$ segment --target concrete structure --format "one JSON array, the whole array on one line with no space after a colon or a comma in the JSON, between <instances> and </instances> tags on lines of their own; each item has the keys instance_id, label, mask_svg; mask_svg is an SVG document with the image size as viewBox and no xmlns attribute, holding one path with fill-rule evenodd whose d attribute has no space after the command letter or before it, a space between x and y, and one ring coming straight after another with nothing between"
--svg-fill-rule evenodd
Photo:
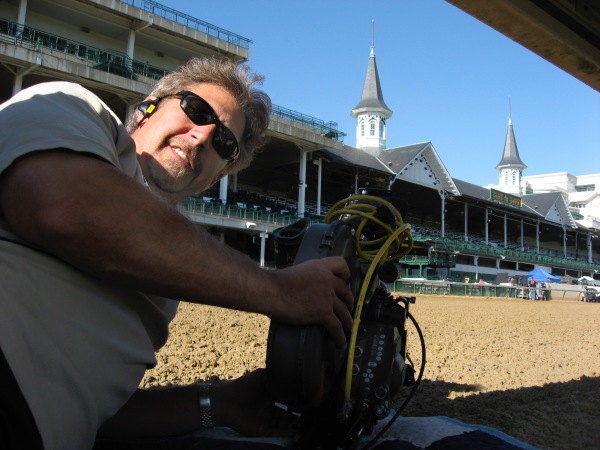
<instances>
[{"instance_id":1,"label":"concrete structure","mask_svg":"<svg viewBox=\"0 0 600 450\"><path fill-rule=\"evenodd\" d=\"M575 175L564 172L527 176L523 178L527 193L561 192L577 224L581 226L595 230L595 232L600 232L600 174L580 175Z\"/></svg>"}]
</instances>

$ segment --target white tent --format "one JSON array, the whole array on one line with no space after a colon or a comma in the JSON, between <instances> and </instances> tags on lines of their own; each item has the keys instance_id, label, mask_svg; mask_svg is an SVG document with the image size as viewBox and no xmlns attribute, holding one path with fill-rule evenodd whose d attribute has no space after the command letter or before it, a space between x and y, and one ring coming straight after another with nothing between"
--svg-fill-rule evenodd
<instances>
[{"instance_id":1,"label":"white tent","mask_svg":"<svg viewBox=\"0 0 600 450\"><path fill-rule=\"evenodd\" d=\"M579 283L579 284L583 284L595 286L600 286L600 281L588 276L583 276L578 279Z\"/></svg>"}]
</instances>

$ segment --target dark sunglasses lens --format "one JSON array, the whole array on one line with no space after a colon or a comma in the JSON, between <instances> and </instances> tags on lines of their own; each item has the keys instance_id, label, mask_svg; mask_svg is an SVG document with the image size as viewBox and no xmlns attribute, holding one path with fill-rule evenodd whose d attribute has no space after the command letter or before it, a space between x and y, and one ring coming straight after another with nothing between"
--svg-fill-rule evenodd
<instances>
[{"instance_id":1,"label":"dark sunglasses lens","mask_svg":"<svg viewBox=\"0 0 600 450\"><path fill-rule=\"evenodd\" d=\"M199 98L191 96L186 96L182 101L182 108L191 121L198 125L207 125L213 123L217 120L211 107L203 100Z\"/></svg>"},{"instance_id":2,"label":"dark sunglasses lens","mask_svg":"<svg viewBox=\"0 0 600 450\"><path fill-rule=\"evenodd\" d=\"M201 98L191 95L187 95L182 100L182 108L191 121L198 125L217 124L217 129L213 137L213 146L221 158L228 160L232 160L237 156L238 150L238 144L233 132L223 125L216 116L211 106Z\"/></svg>"},{"instance_id":3,"label":"dark sunglasses lens","mask_svg":"<svg viewBox=\"0 0 600 450\"><path fill-rule=\"evenodd\" d=\"M235 137L231 131L219 123L217 130L213 138L213 145L218 154L224 159L228 160L232 159L235 155L237 151L237 141Z\"/></svg>"}]
</instances>

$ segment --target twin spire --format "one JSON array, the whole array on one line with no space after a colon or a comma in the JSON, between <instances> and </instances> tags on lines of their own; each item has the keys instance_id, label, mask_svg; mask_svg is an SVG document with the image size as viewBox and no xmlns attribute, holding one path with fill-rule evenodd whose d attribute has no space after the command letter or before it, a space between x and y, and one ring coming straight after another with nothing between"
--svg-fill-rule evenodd
<instances>
[{"instance_id":1,"label":"twin spire","mask_svg":"<svg viewBox=\"0 0 600 450\"><path fill-rule=\"evenodd\" d=\"M374 48L374 24L373 22L372 33L372 39L370 55L366 76L361 99L350 114L357 119L356 140L356 147L376 156L378 155L380 151L386 148L386 120L392 116L393 112L385 103L382 92L376 62Z\"/></svg>"},{"instance_id":2,"label":"twin spire","mask_svg":"<svg viewBox=\"0 0 600 450\"><path fill-rule=\"evenodd\" d=\"M374 156L379 156L382 150L386 150L386 120L392 116L393 112L384 101L376 63L374 44L374 20L372 26L372 35L369 61L361 99L351 112L352 117L357 118L356 137L356 147ZM522 195L522 171L527 167L520 158L512 125L512 110L509 115L508 129L502 158L496 169L500 171L500 180L499 187L502 191ZM511 108L509 100L509 110Z\"/></svg>"},{"instance_id":3,"label":"twin spire","mask_svg":"<svg viewBox=\"0 0 600 450\"><path fill-rule=\"evenodd\" d=\"M382 92L377 68L374 47L374 21L372 27L372 39L370 55L366 76L361 99L352 111L352 116L355 117L362 113L371 112L383 114L388 118L392 116L393 112L385 103Z\"/></svg>"}]
</instances>

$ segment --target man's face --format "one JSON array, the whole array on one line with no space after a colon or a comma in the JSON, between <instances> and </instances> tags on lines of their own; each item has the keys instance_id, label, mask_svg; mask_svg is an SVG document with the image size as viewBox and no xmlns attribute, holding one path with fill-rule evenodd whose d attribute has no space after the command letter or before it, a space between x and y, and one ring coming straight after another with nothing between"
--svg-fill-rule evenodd
<instances>
[{"instance_id":1,"label":"man's face","mask_svg":"<svg viewBox=\"0 0 600 450\"><path fill-rule=\"evenodd\" d=\"M163 98L157 108L151 115L140 122L138 129L133 132L132 136L136 144L138 159L145 177L152 190L173 202L205 190L218 181L225 172L227 162L219 156L213 147L212 140L217 126L213 124L207 125L196 125L186 115L180 106L181 96ZM214 110L221 122L234 133L237 140L241 143L245 122L244 115L231 94L217 85L204 83L190 86L186 89L203 98Z\"/></svg>"}]
</instances>

